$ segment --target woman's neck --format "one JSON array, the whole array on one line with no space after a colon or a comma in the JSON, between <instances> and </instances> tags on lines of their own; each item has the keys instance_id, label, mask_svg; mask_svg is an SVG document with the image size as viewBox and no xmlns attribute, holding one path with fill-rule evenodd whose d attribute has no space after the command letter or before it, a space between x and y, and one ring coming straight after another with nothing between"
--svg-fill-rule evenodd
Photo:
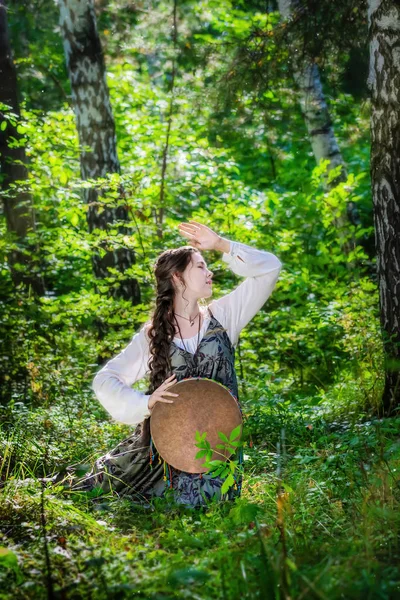
<instances>
[{"instance_id":1,"label":"woman's neck","mask_svg":"<svg viewBox=\"0 0 400 600\"><path fill-rule=\"evenodd\" d=\"M200 311L200 307L198 304L197 300L189 301L188 305L185 304L187 303L181 298L174 300L173 310L176 317L177 316L192 320L198 315Z\"/></svg>"}]
</instances>

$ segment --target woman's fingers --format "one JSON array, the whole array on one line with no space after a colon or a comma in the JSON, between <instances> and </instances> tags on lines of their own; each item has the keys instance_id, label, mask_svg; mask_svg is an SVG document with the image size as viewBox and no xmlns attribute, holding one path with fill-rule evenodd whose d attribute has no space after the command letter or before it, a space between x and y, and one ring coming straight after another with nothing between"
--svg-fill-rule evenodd
<instances>
[{"instance_id":1,"label":"woman's fingers","mask_svg":"<svg viewBox=\"0 0 400 600\"><path fill-rule=\"evenodd\" d=\"M199 226L194 224L195 223L187 222L181 222L183 223L179 223L179 227L184 227L190 229L195 229L199 228Z\"/></svg>"},{"instance_id":2,"label":"woman's fingers","mask_svg":"<svg viewBox=\"0 0 400 600\"><path fill-rule=\"evenodd\" d=\"M191 225L197 229L199 231L204 231L202 232L209 231L210 231L210 228L207 226L201 223L199 223L195 221L190 221L190 225Z\"/></svg>"},{"instance_id":3,"label":"woman's fingers","mask_svg":"<svg viewBox=\"0 0 400 600\"><path fill-rule=\"evenodd\" d=\"M199 233L195 231L190 231L190 232L186 230L181 229L180 233L184 236L190 239L192 239Z\"/></svg>"},{"instance_id":4,"label":"woman's fingers","mask_svg":"<svg viewBox=\"0 0 400 600\"><path fill-rule=\"evenodd\" d=\"M200 229L198 226L193 226L186 224L181 224L180 223L179 228L181 232L190 233L194 234L199 233Z\"/></svg>"},{"instance_id":5,"label":"woman's fingers","mask_svg":"<svg viewBox=\"0 0 400 600\"><path fill-rule=\"evenodd\" d=\"M167 382L168 380L173 378L176 377L176 373L173 373L171 376L166 379Z\"/></svg>"},{"instance_id":6,"label":"woman's fingers","mask_svg":"<svg viewBox=\"0 0 400 600\"><path fill-rule=\"evenodd\" d=\"M176 384L176 382L177 381L173 380L172 381L164 385L164 389L166 389Z\"/></svg>"},{"instance_id":7,"label":"woman's fingers","mask_svg":"<svg viewBox=\"0 0 400 600\"><path fill-rule=\"evenodd\" d=\"M166 398L162 398L163 394L167 396L171 396L175 397L180 395L172 392L166 392L165 390L171 386L177 383L176 379L176 375L177 374L173 373L163 382L151 396L149 400L149 407L151 411L157 402L170 403L171 405L174 401Z\"/></svg>"}]
</instances>

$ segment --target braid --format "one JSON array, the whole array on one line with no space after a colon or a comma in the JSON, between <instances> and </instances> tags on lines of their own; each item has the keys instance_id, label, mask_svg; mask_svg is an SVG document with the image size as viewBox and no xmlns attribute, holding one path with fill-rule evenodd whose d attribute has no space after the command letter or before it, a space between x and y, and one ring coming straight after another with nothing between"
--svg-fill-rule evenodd
<instances>
[{"instance_id":1,"label":"braid","mask_svg":"<svg viewBox=\"0 0 400 600\"><path fill-rule=\"evenodd\" d=\"M172 277L173 273L181 274L190 262L192 254L198 251L191 246L184 246L179 248L165 251L157 258L154 270L157 291L154 309L150 327L148 331L150 356L148 363L150 374L150 386L147 393L152 394L171 374L170 346L175 334L173 322L173 302L176 293Z\"/></svg>"},{"instance_id":2,"label":"braid","mask_svg":"<svg viewBox=\"0 0 400 600\"><path fill-rule=\"evenodd\" d=\"M155 305L153 309L153 315L150 321L150 326L147 332L149 339L149 347L150 357L148 363L150 374L150 385L145 393L151 395L172 373L170 351L175 332L173 324L173 302L176 293L172 277L174 273L182 274L190 262L192 254L199 251L191 246L185 246L165 251L159 255L154 268L154 272L156 280L156 294ZM150 444L150 419L146 418L141 425L141 433L142 443ZM185 283L181 277L182 282L186 288Z\"/></svg>"}]
</instances>

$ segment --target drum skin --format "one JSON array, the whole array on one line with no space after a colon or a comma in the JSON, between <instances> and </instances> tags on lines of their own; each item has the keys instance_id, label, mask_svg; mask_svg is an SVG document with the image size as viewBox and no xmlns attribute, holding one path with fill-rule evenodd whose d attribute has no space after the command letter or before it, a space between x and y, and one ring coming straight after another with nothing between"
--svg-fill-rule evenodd
<instances>
[{"instance_id":1,"label":"drum skin","mask_svg":"<svg viewBox=\"0 0 400 600\"><path fill-rule=\"evenodd\" d=\"M205 473L207 469L201 466L204 462L204 458L195 459L199 449L196 445L196 431L202 433L207 432L206 440L210 442L211 448L216 449L216 445L223 443L217 432L223 432L228 438L232 430L242 423L242 416L238 403L235 398L227 388L216 381L205 378L187 378L169 387L167 391L177 393L179 397L164 396L173 400L173 404L157 402L152 409L150 420L150 429L153 442L160 456L170 465L176 469L190 473ZM229 452L222 456L214 451L212 459L226 460L231 456ZM224 449L217 449L218 453L223 453Z\"/></svg>"}]
</instances>

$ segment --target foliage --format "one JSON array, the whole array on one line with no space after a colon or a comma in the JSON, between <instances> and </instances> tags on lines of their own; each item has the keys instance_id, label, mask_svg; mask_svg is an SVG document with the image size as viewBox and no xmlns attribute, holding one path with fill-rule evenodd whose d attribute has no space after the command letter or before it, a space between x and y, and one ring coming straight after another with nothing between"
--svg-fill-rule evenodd
<instances>
[{"instance_id":1,"label":"foliage","mask_svg":"<svg viewBox=\"0 0 400 600\"><path fill-rule=\"evenodd\" d=\"M91 183L80 180L80 154L57 22L56 5L48 0L30 0L22 7L10 1L9 19L21 91L22 114L19 126L28 159L29 179L16 182L6 195L14 200L23 189L32 193L37 228L28 235L38 250L38 263L48 291L40 299L12 282L8 257L17 243L0 214L0 378L1 386L0 443L1 467L0 598L47 598L51 585L57 598L106 598L278 598L393 598L399 595L399 419L376 419L384 377L376 280L369 168L369 103L347 93L343 80L349 72L351 47L343 47L344 34L332 39L342 14L330 4L327 42L323 78L335 133L349 173L347 181L327 191L324 185L326 165L316 167L287 64L290 50L280 36L279 16L258 2L178 2L178 32L176 49L171 38L172 3L96 2L117 135L121 172ZM202 220L225 237L274 252L284 265L272 295L243 332L235 349L239 394L244 416L242 496L232 504L211 503L205 510L187 510L166 497L142 506L116 497L73 494L37 479L54 475L69 464L89 465L131 432L129 427L112 422L95 398L90 383L99 366L122 349L151 313L154 296L153 264L160 251L183 244L177 225L190 219ZM104 281L93 278L91 257L105 242L109 250L129 245L137 260L123 275L138 279L142 299L135 305L111 296L122 274L113 271ZM88 232L82 190L87 184L98 187L100 207L124 205L129 212L128 235L116 227ZM363 226L350 229L355 241L351 255L344 255L334 220L350 200L357 204ZM213 251L207 256L217 298L240 283ZM164 199L160 200L161 172L171 109ZM228 476L236 460L208 465ZM358 13L354 44L362 48L363 23ZM178 65L174 88L171 77L173 57ZM205 438L199 441L200 452L211 450ZM134 385L143 392L148 385L144 379Z\"/></svg>"},{"instance_id":2,"label":"foliage","mask_svg":"<svg viewBox=\"0 0 400 600\"><path fill-rule=\"evenodd\" d=\"M243 471L237 459L232 459L232 456L244 445L240 442L241 430L241 425L239 425L231 431L229 438L222 432L217 433L223 443L217 444L215 448L211 447L210 443L206 438L208 433L196 431L196 447L201 448L196 455L195 459L204 458L204 462L201 466L207 469L206 472L214 477L221 477L224 481L221 490L221 494L225 494L235 483L237 478L241 476ZM214 454L229 458L227 460L221 459L213 459ZM222 453L217 451L222 449Z\"/></svg>"},{"instance_id":3,"label":"foliage","mask_svg":"<svg viewBox=\"0 0 400 600\"><path fill-rule=\"evenodd\" d=\"M57 421L51 411L38 411L36 419L53 418L53 435L24 454L25 470L23 474L16 469L2 489L1 506L3 536L0 544L18 559L19 576L14 570L15 561L0 568L3 596L46 598L44 583L43 529L41 524L42 493L46 520L45 528L55 592L70 597L131 597L133 589L138 597L152 598L162 594L168 597L234 598L245 592L250 598L260 597L265 589L278 590L283 572L288 571L293 597L313 588L317 596L355 598L368 593L386 598L395 597L398 587L398 515L399 489L396 474L399 467L398 419L346 420L346 408L329 418L305 404L301 413L288 406L277 408L264 404L253 417L260 435L255 431L253 446L245 446L245 480L242 497L233 504L215 504L204 510L189 509L157 498L146 506L118 498L104 497L92 500L82 493L71 494L59 487L42 487L35 477L25 478L29 474L28 463L42 450L46 449L48 464L57 463L59 454L65 454L62 414ZM88 419L81 416L74 420L75 435L69 439L70 453L83 457L81 443L91 444L95 454L110 446L110 428L90 429ZM27 428L23 419L16 428L26 432L23 443L28 447L36 438L36 430ZM280 437L284 426L286 442L279 452L275 443ZM286 553L283 548L279 518L283 519ZM115 440L124 433L113 425ZM37 409L26 415L31 423ZM283 487L286 496L276 494Z\"/></svg>"}]
</instances>

